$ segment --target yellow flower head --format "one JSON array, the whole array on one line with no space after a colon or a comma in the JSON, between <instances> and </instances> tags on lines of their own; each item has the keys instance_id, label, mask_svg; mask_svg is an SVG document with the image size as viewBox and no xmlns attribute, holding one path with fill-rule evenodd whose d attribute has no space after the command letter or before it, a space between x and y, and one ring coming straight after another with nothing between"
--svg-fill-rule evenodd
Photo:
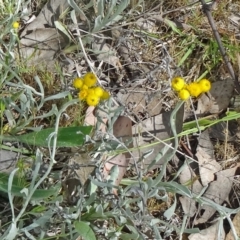
<instances>
[{"instance_id":1,"label":"yellow flower head","mask_svg":"<svg viewBox=\"0 0 240 240\"><path fill-rule=\"evenodd\" d=\"M83 85L83 79L79 78L75 78L73 81L73 86L77 89L81 89Z\"/></svg>"},{"instance_id":2,"label":"yellow flower head","mask_svg":"<svg viewBox=\"0 0 240 240\"><path fill-rule=\"evenodd\" d=\"M19 22L16 21L12 23L12 27L15 29L18 29L20 25Z\"/></svg>"},{"instance_id":3,"label":"yellow flower head","mask_svg":"<svg viewBox=\"0 0 240 240\"><path fill-rule=\"evenodd\" d=\"M189 92L192 97L198 97L202 92L202 90L200 84L196 82L194 82L190 83L190 84L186 86L186 88Z\"/></svg>"},{"instance_id":4,"label":"yellow flower head","mask_svg":"<svg viewBox=\"0 0 240 240\"><path fill-rule=\"evenodd\" d=\"M84 84L89 87L91 87L95 85L97 81L97 79L95 75L93 73L89 72L85 74L83 78L84 80Z\"/></svg>"},{"instance_id":5,"label":"yellow flower head","mask_svg":"<svg viewBox=\"0 0 240 240\"><path fill-rule=\"evenodd\" d=\"M94 89L94 94L99 97L103 97L102 96L104 92L103 88L99 86L96 87L92 89Z\"/></svg>"},{"instance_id":6,"label":"yellow flower head","mask_svg":"<svg viewBox=\"0 0 240 240\"><path fill-rule=\"evenodd\" d=\"M99 97L93 94L89 94L91 95L87 95L86 101L89 106L95 106L99 103L100 99Z\"/></svg>"},{"instance_id":7,"label":"yellow flower head","mask_svg":"<svg viewBox=\"0 0 240 240\"><path fill-rule=\"evenodd\" d=\"M81 89L88 90L88 86L84 84L83 84Z\"/></svg>"},{"instance_id":8,"label":"yellow flower head","mask_svg":"<svg viewBox=\"0 0 240 240\"><path fill-rule=\"evenodd\" d=\"M190 95L189 91L187 89L183 89L179 91L178 95L180 99L185 100L189 99Z\"/></svg>"},{"instance_id":9,"label":"yellow flower head","mask_svg":"<svg viewBox=\"0 0 240 240\"><path fill-rule=\"evenodd\" d=\"M203 79L198 82L201 88L202 92L208 92L211 88L211 82L210 81L206 79Z\"/></svg>"},{"instance_id":10,"label":"yellow flower head","mask_svg":"<svg viewBox=\"0 0 240 240\"><path fill-rule=\"evenodd\" d=\"M109 92L108 92L104 90L102 95L101 98L103 100L107 100L111 97L110 96Z\"/></svg>"},{"instance_id":11,"label":"yellow flower head","mask_svg":"<svg viewBox=\"0 0 240 240\"><path fill-rule=\"evenodd\" d=\"M79 99L82 100L86 99L86 98L88 94L88 90L84 89L82 89L78 94Z\"/></svg>"},{"instance_id":12,"label":"yellow flower head","mask_svg":"<svg viewBox=\"0 0 240 240\"><path fill-rule=\"evenodd\" d=\"M175 77L175 79L174 77L171 83L172 88L176 91L179 91L184 88L185 84L185 82L183 78L179 77Z\"/></svg>"},{"instance_id":13,"label":"yellow flower head","mask_svg":"<svg viewBox=\"0 0 240 240\"><path fill-rule=\"evenodd\" d=\"M89 88L88 91L89 96L90 95L94 95L94 88Z\"/></svg>"}]
</instances>

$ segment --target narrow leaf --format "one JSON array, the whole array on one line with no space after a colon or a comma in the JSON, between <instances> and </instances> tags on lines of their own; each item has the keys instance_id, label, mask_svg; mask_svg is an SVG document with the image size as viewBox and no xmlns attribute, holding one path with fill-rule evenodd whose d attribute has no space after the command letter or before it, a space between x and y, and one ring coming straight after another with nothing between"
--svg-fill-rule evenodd
<instances>
[{"instance_id":1,"label":"narrow leaf","mask_svg":"<svg viewBox=\"0 0 240 240\"><path fill-rule=\"evenodd\" d=\"M84 143L85 139L85 136L90 134L92 127L90 126L81 126L77 127L73 127L59 128L59 130L57 136L57 147L67 147L80 146ZM9 141L14 140L12 141L17 140L20 142L30 145L36 146L47 147L48 145L48 140L49 136L53 133L55 129L53 128L48 128L42 130L38 132L33 132L26 134L12 137L6 136L7 137L1 136L2 139L8 139Z\"/></svg>"},{"instance_id":2,"label":"narrow leaf","mask_svg":"<svg viewBox=\"0 0 240 240\"><path fill-rule=\"evenodd\" d=\"M170 219L173 215L175 213L177 201L176 200L176 195L175 198L173 205L164 212L164 218L165 216L168 221L170 220Z\"/></svg>"}]
</instances>

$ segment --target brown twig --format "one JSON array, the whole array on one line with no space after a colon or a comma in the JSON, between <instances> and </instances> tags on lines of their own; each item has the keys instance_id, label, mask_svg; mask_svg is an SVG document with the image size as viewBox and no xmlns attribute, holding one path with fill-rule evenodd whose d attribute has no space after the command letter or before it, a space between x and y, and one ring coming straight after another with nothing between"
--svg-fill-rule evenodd
<instances>
[{"instance_id":1,"label":"brown twig","mask_svg":"<svg viewBox=\"0 0 240 240\"><path fill-rule=\"evenodd\" d=\"M221 54L229 72L229 73L234 81L237 92L240 94L240 84L239 84L237 75L235 73L231 63L226 53L225 48L224 48L219 34L214 20L212 16L211 11L213 5L215 1L211 4L206 4L205 0L200 0L200 1L202 4L203 10L207 17L210 25L212 29L213 33L214 36L216 40Z\"/></svg>"}]
</instances>

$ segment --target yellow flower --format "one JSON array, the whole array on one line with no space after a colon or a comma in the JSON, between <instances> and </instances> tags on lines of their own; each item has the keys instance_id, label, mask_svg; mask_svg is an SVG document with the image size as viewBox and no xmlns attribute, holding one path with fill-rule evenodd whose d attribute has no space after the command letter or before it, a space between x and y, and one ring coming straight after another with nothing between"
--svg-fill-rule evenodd
<instances>
[{"instance_id":1,"label":"yellow flower","mask_svg":"<svg viewBox=\"0 0 240 240\"><path fill-rule=\"evenodd\" d=\"M93 88L89 88L88 91L89 96L90 95L94 95L94 89Z\"/></svg>"},{"instance_id":2,"label":"yellow flower","mask_svg":"<svg viewBox=\"0 0 240 240\"><path fill-rule=\"evenodd\" d=\"M187 89L183 89L179 91L178 95L180 99L185 100L189 99L190 95L189 91Z\"/></svg>"},{"instance_id":3,"label":"yellow flower","mask_svg":"<svg viewBox=\"0 0 240 240\"><path fill-rule=\"evenodd\" d=\"M198 82L201 88L202 92L208 92L211 88L211 82L210 81L206 79L203 79Z\"/></svg>"},{"instance_id":4,"label":"yellow flower","mask_svg":"<svg viewBox=\"0 0 240 240\"><path fill-rule=\"evenodd\" d=\"M12 23L12 27L15 29L18 29L20 25L19 22L16 21Z\"/></svg>"},{"instance_id":5,"label":"yellow flower","mask_svg":"<svg viewBox=\"0 0 240 240\"><path fill-rule=\"evenodd\" d=\"M104 90L102 95L101 98L103 100L107 100L111 97L110 96L109 92L108 92Z\"/></svg>"},{"instance_id":6,"label":"yellow flower","mask_svg":"<svg viewBox=\"0 0 240 240\"><path fill-rule=\"evenodd\" d=\"M88 94L88 90L84 89L82 89L78 94L79 99L82 100L86 99L86 98Z\"/></svg>"},{"instance_id":7,"label":"yellow flower","mask_svg":"<svg viewBox=\"0 0 240 240\"><path fill-rule=\"evenodd\" d=\"M189 92L191 96L196 97L198 97L202 92L202 90L200 84L196 82L194 82L190 83L190 84L186 86L186 88Z\"/></svg>"},{"instance_id":8,"label":"yellow flower","mask_svg":"<svg viewBox=\"0 0 240 240\"><path fill-rule=\"evenodd\" d=\"M82 85L82 89L87 90L88 90L88 86L84 84Z\"/></svg>"},{"instance_id":9,"label":"yellow flower","mask_svg":"<svg viewBox=\"0 0 240 240\"><path fill-rule=\"evenodd\" d=\"M99 97L93 94L91 94L87 96L86 101L89 106L95 106L99 103L100 99Z\"/></svg>"},{"instance_id":10,"label":"yellow flower","mask_svg":"<svg viewBox=\"0 0 240 240\"><path fill-rule=\"evenodd\" d=\"M73 81L73 86L77 89L81 89L83 85L83 79L79 78L75 78Z\"/></svg>"},{"instance_id":11,"label":"yellow flower","mask_svg":"<svg viewBox=\"0 0 240 240\"><path fill-rule=\"evenodd\" d=\"M175 79L174 77L171 83L172 88L176 91L179 91L184 88L185 84L185 82L183 78L179 77L175 77Z\"/></svg>"},{"instance_id":12,"label":"yellow flower","mask_svg":"<svg viewBox=\"0 0 240 240\"><path fill-rule=\"evenodd\" d=\"M97 79L95 75L93 73L89 72L85 74L83 78L84 80L84 84L89 87L91 87L95 85L97 81Z\"/></svg>"},{"instance_id":13,"label":"yellow flower","mask_svg":"<svg viewBox=\"0 0 240 240\"><path fill-rule=\"evenodd\" d=\"M94 89L94 94L99 97L103 97L102 96L104 92L103 88L99 86L96 87L92 89Z\"/></svg>"}]
</instances>

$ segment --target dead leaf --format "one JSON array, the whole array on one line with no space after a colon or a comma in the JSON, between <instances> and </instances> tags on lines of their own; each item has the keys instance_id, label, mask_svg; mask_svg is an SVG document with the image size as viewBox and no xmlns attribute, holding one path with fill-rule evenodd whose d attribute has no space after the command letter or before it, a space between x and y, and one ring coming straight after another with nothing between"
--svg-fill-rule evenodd
<instances>
[{"instance_id":1,"label":"dead leaf","mask_svg":"<svg viewBox=\"0 0 240 240\"><path fill-rule=\"evenodd\" d=\"M233 182L231 178L235 176L235 173L240 164L239 163L236 167L224 170L217 173L216 174L216 181L211 182L207 190L203 195L205 197L212 200L216 203L220 205L226 200L231 190ZM194 223L195 224L199 224L204 223L209 220L208 219L212 217L216 210L210 206L204 204L201 208L201 212L203 212L203 213L200 218L196 219Z\"/></svg>"},{"instance_id":2,"label":"dead leaf","mask_svg":"<svg viewBox=\"0 0 240 240\"><path fill-rule=\"evenodd\" d=\"M47 28L45 29L37 29L30 32L30 33L20 40L20 52L22 57L28 61L28 64L35 66L39 65L41 66L45 66L49 69L53 68L56 60L55 54L67 44L67 38L64 38L63 35L58 32L57 29L51 28Z\"/></svg>"},{"instance_id":3,"label":"dead leaf","mask_svg":"<svg viewBox=\"0 0 240 240\"><path fill-rule=\"evenodd\" d=\"M190 198L185 196L181 196L179 199L180 202L183 210L185 214L186 214L190 217L193 217L196 213L197 212L196 201Z\"/></svg>"},{"instance_id":4,"label":"dead leaf","mask_svg":"<svg viewBox=\"0 0 240 240\"><path fill-rule=\"evenodd\" d=\"M199 138L199 146L197 147L197 151L196 156L198 159L199 166L199 170L201 181L203 185L203 186L207 186L209 183L213 181L215 177L215 173L217 173L220 169L221 171L221 166L214 158L214 153L212 144L210 140L208 130L207 130L203 132L202 132Z\"/></svg>"},{"instance_id":5,"label":"dead leaf","mask_svg":"<svg viewBox=\"0 0 240 240\"><path fill-rule=\"evenodd\" d=\"M127 106L129 111L136 115L137 116L144 116L150 117L158 115L161 111L162 109L162 105L161 98L162 100L161 94L158 93L160 92L147 91L142 88L135 88L131 89L132 88L125 90L128 92L124 93L123 94L120 90L119 93L118 91L117 98L122 105Z\"/></svg>"},{"instance_id":6,"label":"dead leaf","mask_svg":"<svg viewBox=\"0 0 240 240\"><path fill-rule=\"evenodd\" d=\"M97 55L97 59L100 61L102 61L109 64L113 66L117 69L121 68L121 64L119 58L117 57L117 53L115 49L113 48L107 43L106 42L104 35L99 35L99 36L95 38L92 44L92 48L93 52Z\"/></svg>"},{"instance_id":7,"label":"dead leaf","mask_svg":"<svg viewBox=\"0 0 240 240\"><path fill-rule=\"evenodd\" d=\"M187 164L182 171L179 176L179 180L181 184L189 186L188 187L192 193L199 194L201 191L203 187L200 182L197 178L197 176L190 166L194 164L194 162L191 164ZM194 199L189 198L185 196L181 196L179 199L181 203L184 213L190 215L188 216L193 217L197 211L196 202Z\"/></svg>"},{"instance_id":8,"label":"dead leaf","mask_svg":"<svg viewBox=\"0 0 240 240\"><path fill-rule=\"evenodd\" d=\"M96 167L95 166L92 162L92 158L89 154L88 152L78 152L81 150L77 149L77 151L73 147L72 151L73 155L69 160L68 166L72 166L68 171L67 178L63 183L64 196L66 197L67 201L71 204L75 204L78 200L81 193L80 190L81 189L85 186L88 180L90 175L94 172Z\"/></svg>"},{"instance_id":9,"label":"dead leaf","mask_svg":"<svg viewBox=\"0 0 240 240\"><path fill-rule=\"evenodd\" d=\"M97 118L95 117L94 112L95 107L93 106L89 106L86 111L84 122L85 125L90 126L88 125L93 126L95 126L97 122Z\"/></svg>"},{"instance_id":10,"label":"dead leaf","mask_svg":"<svg viewBox=\"0 0 240 240\"><path fill-rule=\"evenodd\" d=\"M140 168L146 169L156 158L159 153L165 145L156 139L165 140L172 137L172 133L170 123L170 119L171 111L164 113L147 119L133 126L132 130L133 134L133 140L134 148L138 149L133 151L133 159L131 159L131 163L134 164L134 161L139 162ZM176 118L176 127L177 133L181 132L183 119L184 107L183 105L178 112ZM153 169L158 167L163 164L165 158L162 158L150 168ZM168 144L172 144L172 148L174 145L174 140L166 142ZM145 156L147 152L149 152L152 151L152 153ZM155 142L157 144L150 145ZM171 151L171 149L168 150Z\"/></svg>"},{"instance_id":11,"label":"dead leaf","mask_svg":"<svg viewBox=\"0 0 240 240\"><path fill-rule=\"evenodd\" d=\"M85 153L77 153L70 159L69 164L70 165L78 164L79 165L79 169L75 169L74 172L74 176L71 177L78 177L80 180L80 182L82 185L83 186L93 171L94 171L95 167L92 163L91 160L92 159L90 155L89 154L84 152Z\"/></svg>"},{"instance_id":12,"label":"dead leaf","mask_svg":"<svg viewBox=\"0 0 240 240\"><path fill-rule=\"evenodd\" d=\"M2 149L0 149L0 172L7 172L7 173L11 172L14 168L16 164L17 158L17 153L15 152L9 151Z\"/></svg>"},{"instance_id":13,"label":"dead leaf","mask_svg":"<svg viewBox=\"0 0 240 240\"><path fill-rule=\"evenodd\" d=\"M234 227L236 232L239 237L240 235L240 212L238 212L234 217L232 222L233 222ZM235 240L234 235L233 237L232 229L227 235L225 239L226 240Z\"/></svg>"},{"instance_id":14,"label":"dead leaf","mask_svg":"<svg viewBox=\"0 0 240 240\"><path fill-rule=\"evenodd\" d=\"M211 138L213 138L217 139L221 141L225 141L227 139L228 142L235 141L236 139L236 135L238 131L238 122L235 120L230 120L232 121L225 122L221 122L214 125L210 127L209 128L209 134ZM227 137L226 135L227 133Z\"/></svg>"},{"instance_id":15,"label":"dead leaf","mask_svg":"<svg viewBox=\"0 0 240 240\"><path fill-rule=\"evenodd\" d=\"M216 223L211 226L208 228L201 230L200 233L198 233L190 234L188 238L190 240L224 240L225 238L225 233L223 229L220 238L218 238L218 233L219 225L217 221Z\"/></svg>"},{"instance_id":16,"label":"dead leaf","mask_svg":"<svg viewBox=\"0 0 240 240\"><path fill-rule=\"evenodd\" d=\"M68 43L68 39L65 35L60 32L55 28L54 21L57 21L61 13L67 9L68 5L67 0L49 0L45 5L40 13L35 20L28 25L24 30L20 36L20 51L21 57L28 60L28 64L36 66L44 66L48 68L48 69L52 69L54 66L56 58L55 55L58 51L65 47Z\"/></svg>"},{"instance_id":17,"label":"dead leaf","mask_svg":"<svg viewBox=\"0 0 240 240\"><path fill-rule=\"evenodd\" d=\"M21 38L28 34L28 32L32 31L32 30L48 28L53 28L55 27L54 22L58 20L60 15L68 8L69 4L68 5L68 0L49 0L44 6L39 14L36 19L29 24L23 31L20 36Z\"/></svg>"},{"instance_id":18,"label":"dead leaf","mask_svg":"<svg viewBox=\"0 0 240 240\"><path fill-rule=\"evenodd\" d=\"M113 126L113 133L115 137L125 144L127 148L131 148L132 146L131 137L132 139L132 121L127 117L123 116L119 116L117 120L115 122ZM131 155L129 152L119 154L113 157L108 158L105 164L103 173L106 179L112 167L116 165L119 167L119 173L114 185L118 186L124 175L128 166Z\"/></svg>"},{"instance_id":19,"label":"dead leaf","mask_svg":"<svg viewBox=\"0 0 240 240\"><path fill-rule=\"evenodd\" d=\"M91 106L89 106L86 112L84 122L85 125L96 126L98 120L97 119L95 116L95 109L96 111L95 107ZM106 132L106 127L107 119L106 115L103 115L101 118L101 120L106 124L101 123L98 130L101 130L102 132ZM97 110L98 112L99 114L99 110Z\"/></svg>"},{"instance_id":20,"label":"dead leaf","mask_svg":"<svg viewBox=\"0 0 240 240\"><path fill-rule=\"evenodd\" d=\"M198 106L196 112L198 115L206 113L212 113L212 114L221 112L221 111L226 109L229 105L230 99L232 98L234 89L234 83L232 79L228 78L223 81L219 81L212 83L212 87L209 93L205 94L202 95L198 101Z\"/></svg>"}]
</instances>

